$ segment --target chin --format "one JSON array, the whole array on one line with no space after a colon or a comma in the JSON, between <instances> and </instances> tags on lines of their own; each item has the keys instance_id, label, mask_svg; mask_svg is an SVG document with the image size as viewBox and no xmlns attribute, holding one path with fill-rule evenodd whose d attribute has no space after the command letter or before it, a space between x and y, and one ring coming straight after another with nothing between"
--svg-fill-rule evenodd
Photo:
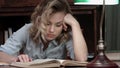
<instances>
[{"instance_id":1,"label":"chin","mask_svg":"<svg viewBox=\"0 0 120 68\"><path fill-rule=\"evenodd\" d=\"M48 41L50 41L54 40L54 38L47 38Z\"/></svg>"}]
</instances>

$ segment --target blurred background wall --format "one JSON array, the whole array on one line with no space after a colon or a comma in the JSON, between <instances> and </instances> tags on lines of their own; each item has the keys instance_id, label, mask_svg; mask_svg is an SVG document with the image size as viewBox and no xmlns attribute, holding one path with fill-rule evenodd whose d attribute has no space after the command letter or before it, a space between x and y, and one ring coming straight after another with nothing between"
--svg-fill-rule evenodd
<instances>
[{"instance_id":1,"label":"blurred background wall","mask_svg":"<svg viewBox=\"0 0 120 68\"><path fill-rule=\"evenodd\" d=\"M116 5L112 6L114 5L110 6L106 6L105 15L105 44L107 48L107 51L119 51L120 53L120 4L118 5Z\"/></svg>"}]
</instances>

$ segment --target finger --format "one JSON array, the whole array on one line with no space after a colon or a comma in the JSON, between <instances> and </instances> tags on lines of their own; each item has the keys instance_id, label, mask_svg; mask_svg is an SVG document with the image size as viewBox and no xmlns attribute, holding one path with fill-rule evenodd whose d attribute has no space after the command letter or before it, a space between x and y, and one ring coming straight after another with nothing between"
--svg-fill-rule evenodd
<instances>
[{"instance_id":1,"label":"finger","mask_svg":"<svg viewBox=\"0 0 120 68\"><path fill-rule=\"evenodd\" d=\"M63 25L66 29L67 27L67 26L64 22Z\"/></svg>"},{"instance_id":2,"label":"finger","mask_svg":"<svg viewBox=\"0 0 120 68\"><path fill-rule=\"evenodd\" d=\"M31 59L27 54L27 60L28 62L32 61L32 57Z\"/></svg>"},{"instance_id":3,"label":"finger","mask_svg":"<svg viewBox=\"0 0 120 68\"><path fill-rule=\"evenodd\" d=\"M32 61L32 58L29 58L29 61Z\"/></svg>"},{"instance_id":4,"label":"finger","mask_svg":"<svg viewBox=\"0 0 120 68\"><path fill-rule=\"evenodd\" d=\"M18 59L20 62L24 62L21 55L17 57L19 58Z\"/></svg>"},{"instance_id":5,"label":"finger","mask_svg":"<svg viewBox=\"0 0 120 68\"><path fill-rule=\"evenodd\" d=\"M29 62L29 58L28 55L24 55L23 58L24 62Z\"/></svg>"},{"instance_id":6,"label":"finger","mask_svg":"<svg viewBox=\"0 0 120 68\"><path fill-rule=\"evenodd\" d=\"M19 60L18 56L16 57L14 62L19 62Z\"/></svg>"},{"instance_id":7,"label":"finger","mask_svg":"<svg viewBox=\"0 0 120 68\"><path fill-rule=\"evenodd\" d=\"M67 26L64 22L63 24L63 28L66 32L67 28Z\"/></svg>"}]
</instances>

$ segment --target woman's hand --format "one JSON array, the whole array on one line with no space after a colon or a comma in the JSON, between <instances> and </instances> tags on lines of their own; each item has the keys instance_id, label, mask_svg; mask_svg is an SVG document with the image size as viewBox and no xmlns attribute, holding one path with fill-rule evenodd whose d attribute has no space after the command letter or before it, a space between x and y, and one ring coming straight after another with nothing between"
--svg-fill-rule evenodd
<instances>
[{"instance_id":1,"label":"woman's hand","mask_svg":"<svg viewBox=\"0 0 120 68\"><path fill-rule=\"evenodd\" d=\"M29 57L29 56L25 54L23 54L19 55L16 59L15 62L29 62L33 60Z\"/></svg>"},{"instance_id":2,"label":"woman's hand","mask_svg":"<svg viewBox=\"0 0 120 68\"><path fill-rule=\"evenodd\" d=\"M63 22L64 30L66 31L68 27L67 26L68 25L72 27L75 27L76 25L79 25L78 21L71 14L68 13L68 14L66 14L66 16L64 17L64 23ZM68 24L66 25L66 24Z\"/></svg>"},{"instance_id":3,"label":"woman's hand","mask_svg":"<svg viewBox=\"0 0 120 68\"><path fill-rule=\"evenodd\" d=\"M76 19L70 14L69 13L65 15L67 16L64 17L64 22L69 25L71 26L78 23Z\"/></svg>"}]
</instances>

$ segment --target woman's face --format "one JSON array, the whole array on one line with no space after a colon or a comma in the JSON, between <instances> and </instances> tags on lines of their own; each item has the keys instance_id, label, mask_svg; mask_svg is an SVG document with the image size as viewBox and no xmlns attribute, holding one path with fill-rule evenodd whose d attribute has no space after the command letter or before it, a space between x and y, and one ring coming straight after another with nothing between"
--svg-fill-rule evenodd
<instances>
[{"instance_id":1,"label":"woman's face","mask_svg":"<svg viewBox=\"0 0 120 68\"><path fill-rule=\"evenodd\" d=\"M52 15L51 16L48 23L47 24L46 29L47 27L46 31L45 38L48 42L49 41L56 39L61 33L63 28L63 22L65 14L64 12L58 12Z\"/></svg>"}]
</instances>

